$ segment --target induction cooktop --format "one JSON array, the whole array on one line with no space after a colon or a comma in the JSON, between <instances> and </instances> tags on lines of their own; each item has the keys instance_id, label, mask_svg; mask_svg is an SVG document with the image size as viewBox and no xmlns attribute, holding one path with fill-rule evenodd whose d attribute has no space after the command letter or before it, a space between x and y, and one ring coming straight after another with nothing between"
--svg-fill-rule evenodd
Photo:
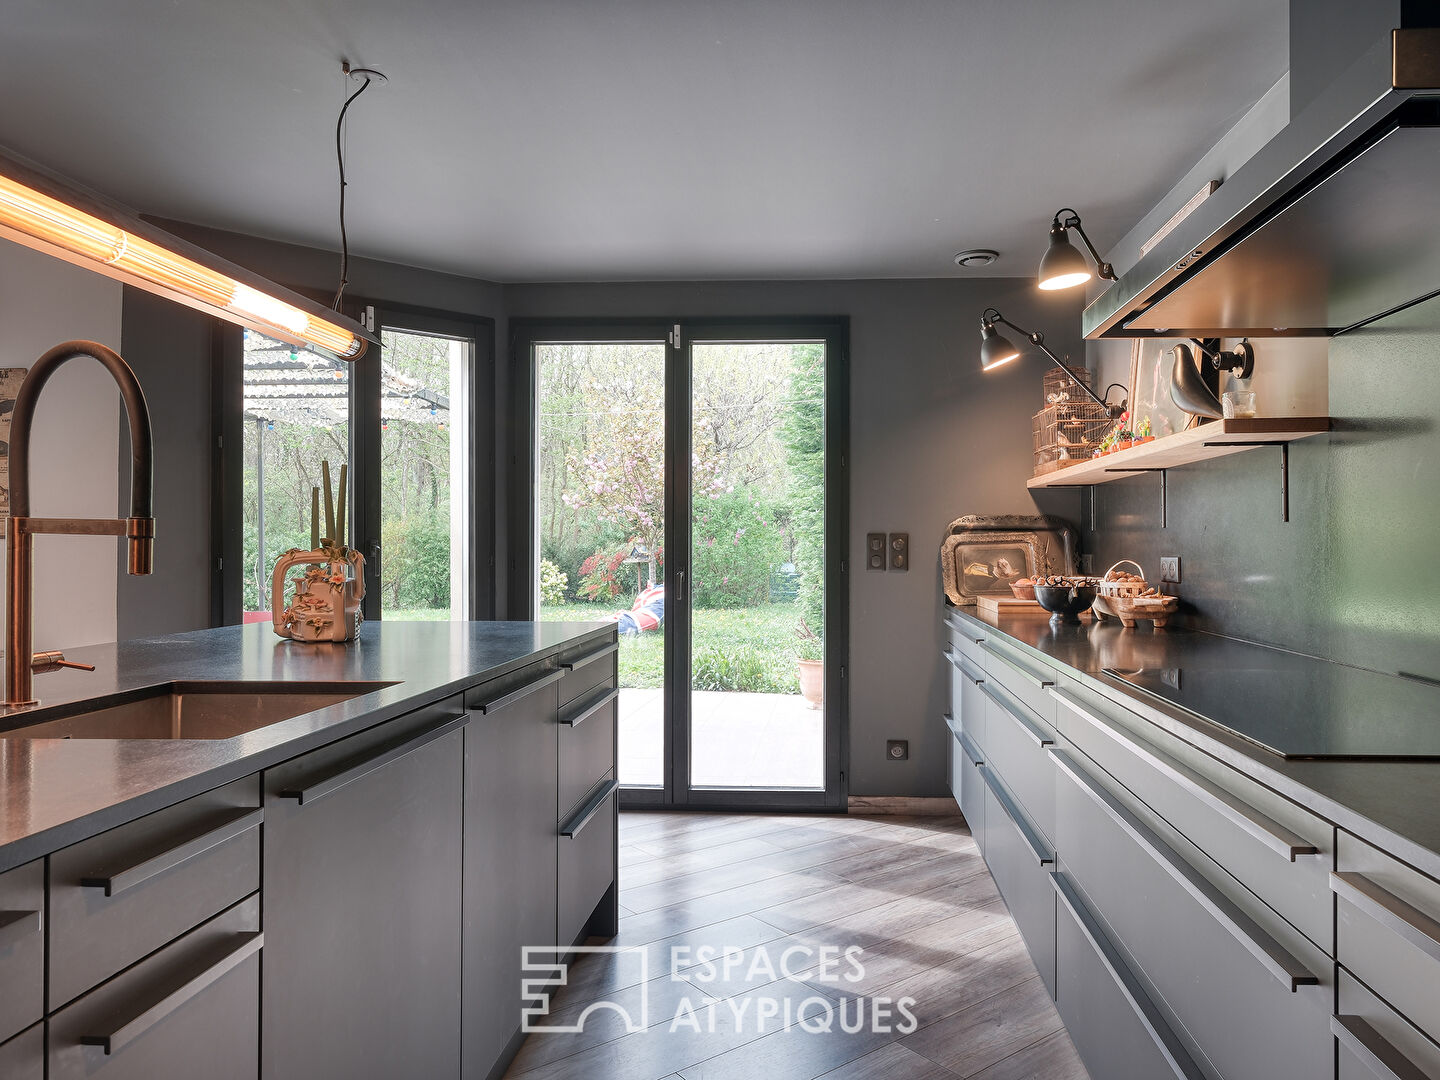
<instances>
[{"instance_id":1,"label":"induction cooktop","mask_svg":"<svg viewBox=\"0 0 1440 1080\"><path fill-rule=\"evenodd\" d=\"M1304 657L1285 655L1272 666L1260 669L1217 667L1179 667L1126 671L1106 667L1106 674L1284 758L1440 760L1440 686L1409 678L1382 674Z\"/></svg>"}]
</instances>

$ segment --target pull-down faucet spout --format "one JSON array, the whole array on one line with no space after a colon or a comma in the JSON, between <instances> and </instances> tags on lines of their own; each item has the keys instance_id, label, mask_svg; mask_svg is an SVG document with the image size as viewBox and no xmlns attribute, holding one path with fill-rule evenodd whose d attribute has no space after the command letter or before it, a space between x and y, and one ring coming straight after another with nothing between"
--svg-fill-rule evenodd
<instances>
[{"instance_id":1,"label":"pull-down faucet spout","mask_svg":"<svg viewBox=\"0 0 1440 1080\"><path fill-rule=\"evenodd\" d=\"M134 576L152 573L154 536L152 434L148 408L134 371L116 352L95 342L69 341L52 348L35 363L22 383L14 406L9 444L11 505L7 525L7 586L5 631L6 707L36 705L33 695L33 542L36 533L122 536L128 540L128 572ZM36 404L51 375L68 361L84 355L94 359L107 369L119 388L128 419L131 449L130 517L122 519L31 518L30 513L30 440Z\"/></svg>"}]
</instances>

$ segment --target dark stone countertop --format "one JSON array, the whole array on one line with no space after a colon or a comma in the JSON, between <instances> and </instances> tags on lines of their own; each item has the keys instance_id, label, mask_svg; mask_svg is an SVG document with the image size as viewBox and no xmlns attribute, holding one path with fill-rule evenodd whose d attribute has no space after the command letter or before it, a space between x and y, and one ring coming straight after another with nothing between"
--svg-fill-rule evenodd
<instances>
[{"instance_id":1,"label":"dark stone countertop","mask_svg":"<svg viewBox=\"0 0 1440 1080\"><path fill-rule=\"evenodd\" d=\"M393 682L391 686L225 740L0 739L0 872L190 796L250 774L393 717L399 716L541 659L589 636L601 640L614 632L613 625L587 623L473 622L469 623L373 622L364 625L356 644L297 644L276 637L268 622L68 650L68 659L96 665L96 672L65 670L36 676L35 688L42 705L23 712L26 723L75 712L78 702L93 707L176 681L295 682ZM23 715L0 707L0 727L14 728Z\"/></svg>"},{"instance_id":2,"label":"dark stone countertop","mask_svg":"<svg viewBox=\"0 0 1440 1080\"><path fill-rule=\"evenodd\" d=\"M1436 878L1440 878L1440 761L1349 760L1289 758L1270 752L1105 673L1102 669L1187 668L1213 671L1220 680L1229 670L1270 671L1291 677L1308 670L1321 678L1354 669L1268 647L1183 629L1154 630L1143 625L1129 631L1112 622L1053 627L1047 618L1030 614L987 618L976 610L946 607L945 616L979 627L1063 669L1070 677L1250 776L1336 824ZM1362 703L1349 703L1351 722L1364 724L1363 710L1384 709L1387 699L1383 693ZM1243 716L1226 717L1220 695L1206 714L1220 724L1245 725ZM1408 700L1411 682L1388 676L1397 683L1395 700ZM1238 713L1248 706L1238 694L1232 706ZM1360 672L1367 680L1388 678Z\"/></svg>"}]
</instances>

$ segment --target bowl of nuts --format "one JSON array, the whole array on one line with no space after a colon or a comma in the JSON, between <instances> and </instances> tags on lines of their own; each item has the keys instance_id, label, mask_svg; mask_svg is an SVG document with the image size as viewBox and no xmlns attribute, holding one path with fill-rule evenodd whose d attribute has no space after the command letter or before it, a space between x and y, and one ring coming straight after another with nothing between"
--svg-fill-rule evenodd
<instances>
[{"instance_id":1,"label":"bowl of nuts","mask_svg":"<svg viewBox=\"0 0 1440 1080\"><path fill-rule=\"evenodd\" d=\"M1042 608L1052 612L1051 623L1080 623L1079 614L1091 606L1097 594L1099 580L1092 577L1062 576L1036 577L1034 588L1035 598Z\"/></svg>"},{"instance_id":2,"label":"bowl of nuts","mask_svg":"<svg viewBox=\"0 0 1440 1080\"><path fill-rule=\"evenodd\" d=\"M1035 601L1034 585L1036 580L1029 578L1021 578L1009 583L1012 591L1018 600Z\"/></svg>"}]
</instances>

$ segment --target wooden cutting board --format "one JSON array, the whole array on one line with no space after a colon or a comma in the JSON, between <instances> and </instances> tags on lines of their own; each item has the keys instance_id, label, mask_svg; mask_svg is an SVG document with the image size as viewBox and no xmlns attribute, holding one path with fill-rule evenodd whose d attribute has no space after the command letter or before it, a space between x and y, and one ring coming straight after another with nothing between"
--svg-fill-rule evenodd
<instances>
[{"instance_id":1,"label":"wooden cutting board","mask_svg":"<svg viewBox=\"0 0 1440 1080\"><path fill-rule=\"evenodd\" d=\"M1037 601L1019 599L1011 595L1007 596L998 594L980 594L975 601L979 613L995 618L1003 614L1023 614L1032 613L1049 614Z\"/></svg>"}]
</instances>

